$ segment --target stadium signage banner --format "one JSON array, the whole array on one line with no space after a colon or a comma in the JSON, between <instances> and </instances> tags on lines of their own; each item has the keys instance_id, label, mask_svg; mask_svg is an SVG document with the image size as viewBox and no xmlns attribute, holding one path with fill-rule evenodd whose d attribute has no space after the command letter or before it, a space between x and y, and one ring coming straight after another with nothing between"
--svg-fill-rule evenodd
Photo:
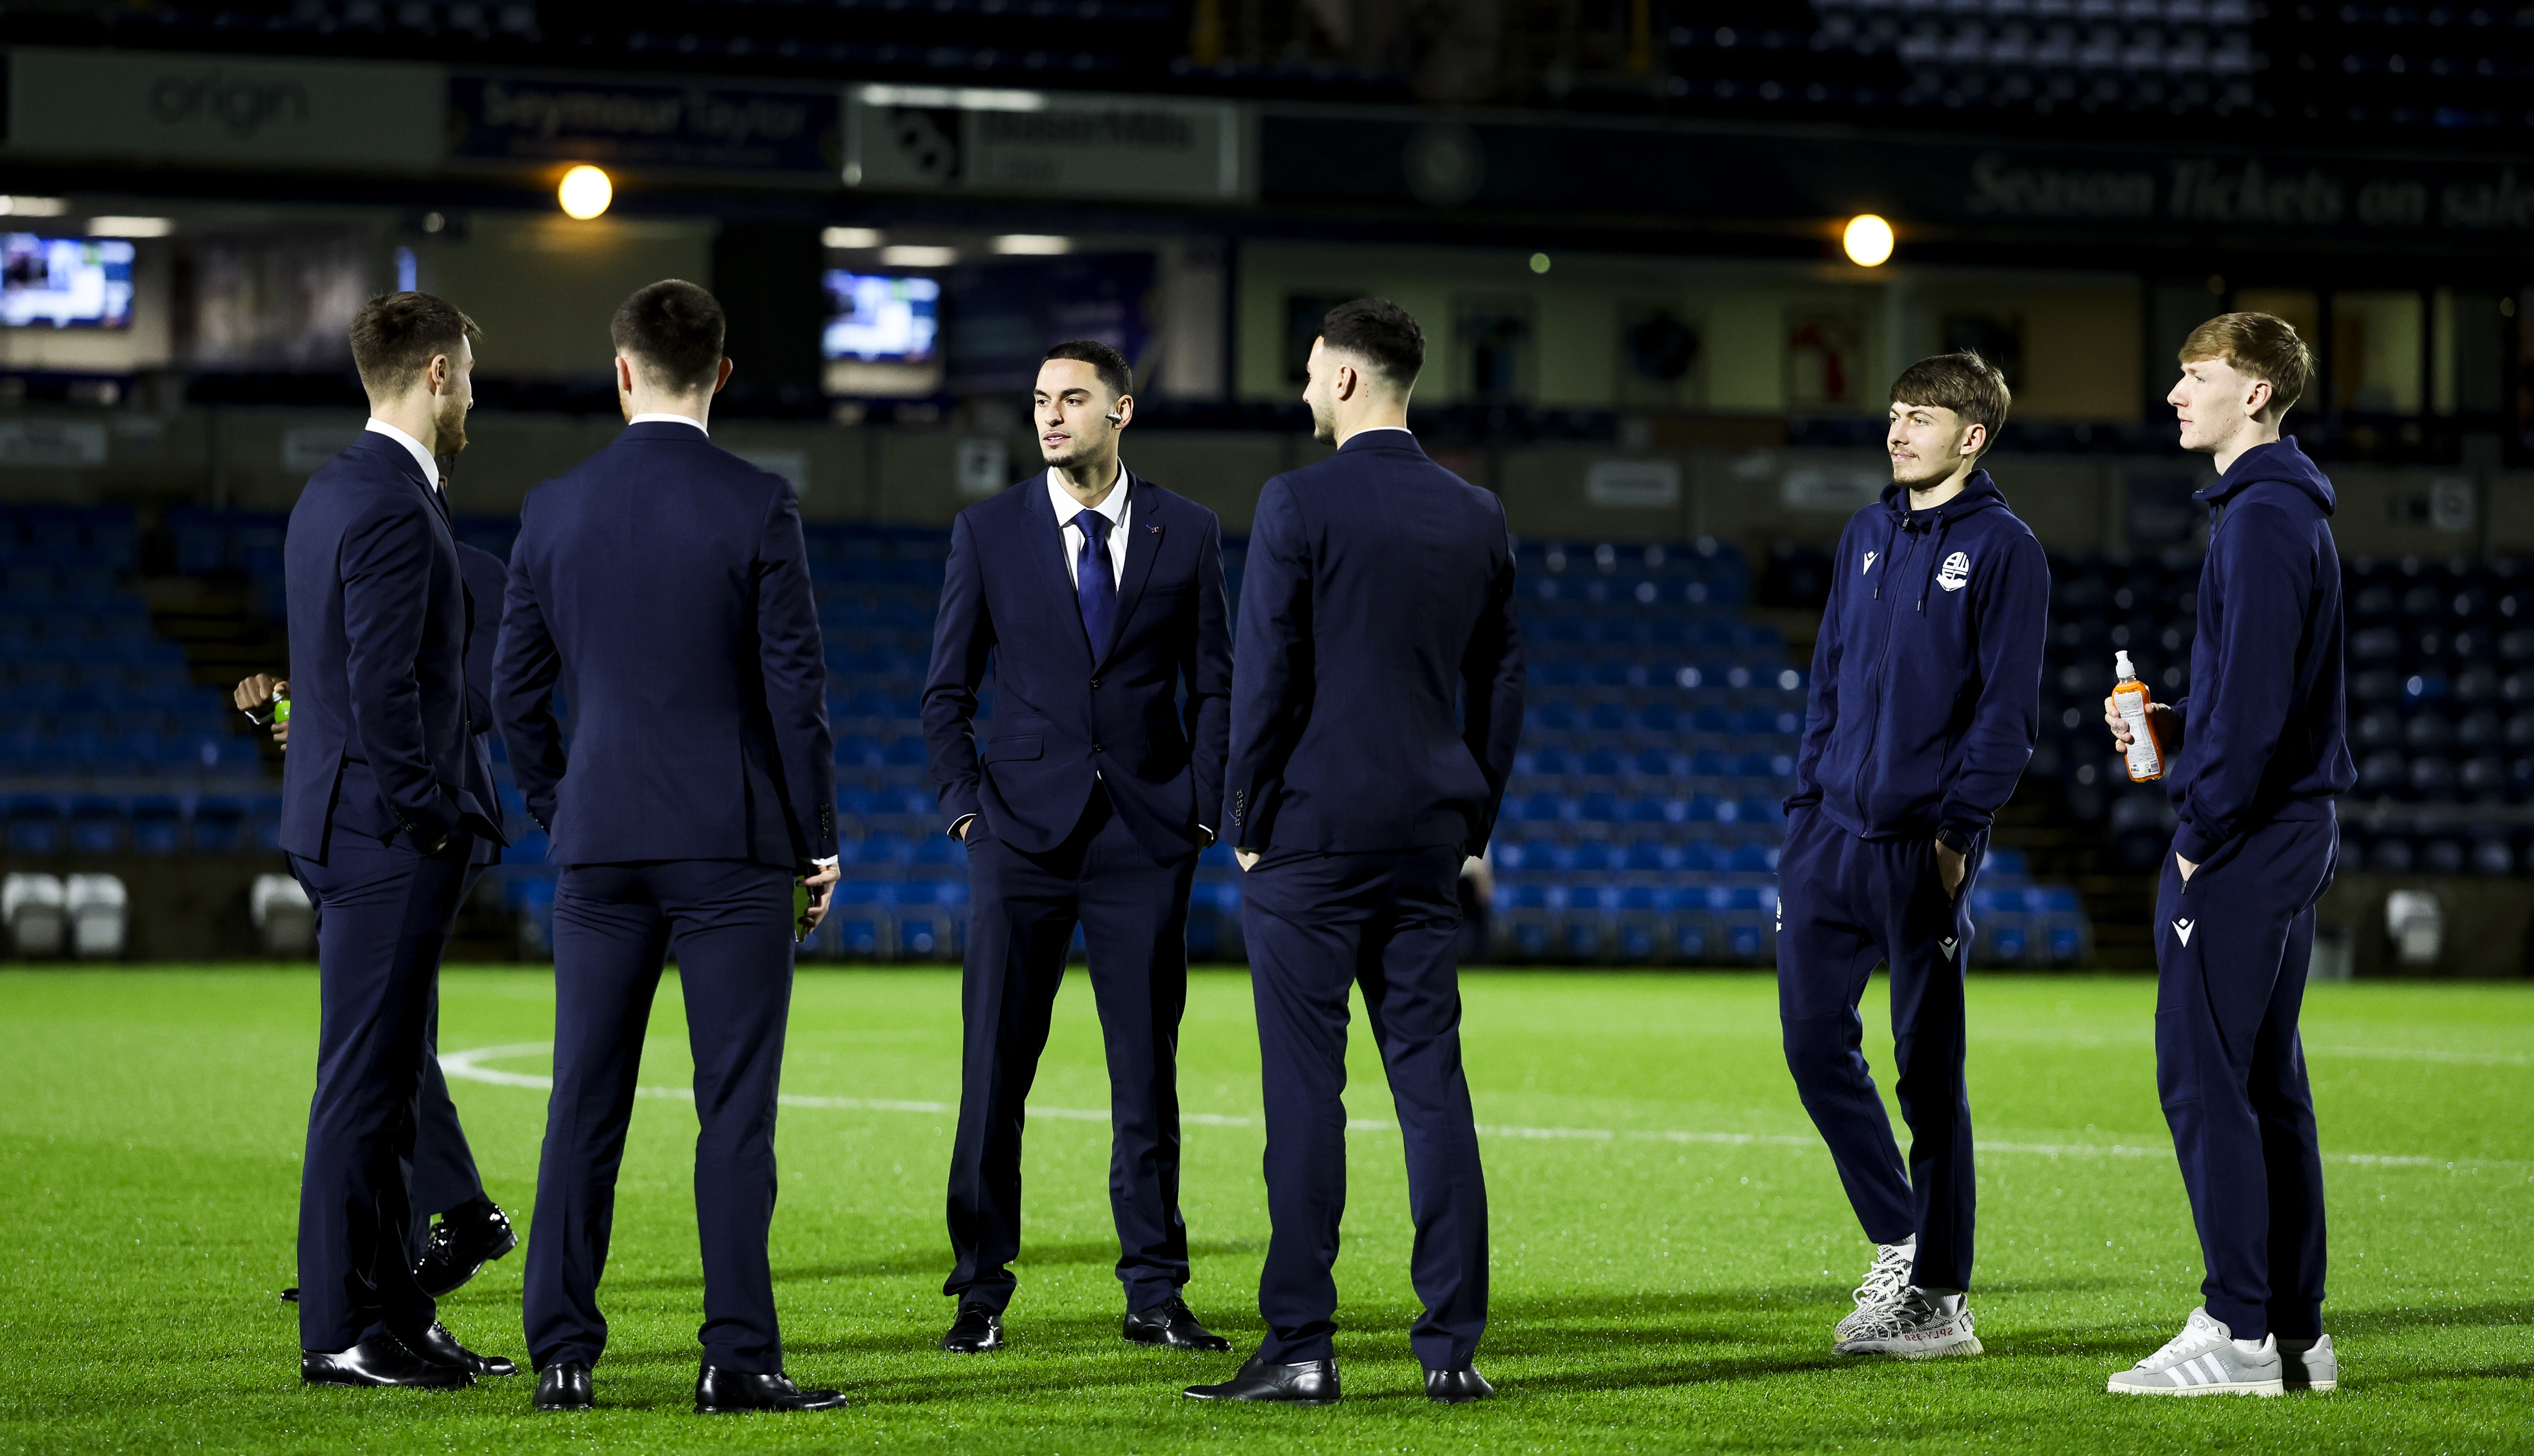
<instances>
[{"instance_id":1,"label":"stadium signage banner","mask_svg":"<svg viewBox=\"0 0 2534 1456\"><path fill-rule=\"evenodd\" d=\"M1722 125L1624 126L1556 120L1493 121L1451 127L1450 188L1435 186L1436 127L1400 113L1281 108L1260 118L1259 199L1270 206L1333 206L1502 217L1551 213L1639 225L1828 218L1873 210L1906 223L2072 225L2088 236L2136 239L2209 229L2275 234L2281 241L2413 238L2432 246L2483 240L2491 247L2518 246L2534 228L2534 160L2174 151L2151 147L2028 147L1933 136L1911 146L1909 168L1888 165L1891 141Z\"/></svg>"},{"instance_id":2,"label":"stadium signage banner","mask_svg":"<svg viewBox=\"0 0 2534 1456\"><path fill-rule=\"evenodd\" d=\"M449 153L452 158L513 161L575 161L637 169L793 173L832 180L840 159L840 99L829 91L791 91L691 85L663 85L584 79L558 80L460 73L448 81Z\"/></svg>"},{"instance_id":3,"label":"stadium signage banner","mask_svg":"<svg viewBox=\"0 0 2534 1456\"><path fill-rule=\"evenodd\" d=\"M959 191L1006 195L1203 202L1238 200L1247 186L1242 107L1223 101L953 87L864 85L850 91L844 179L848 186L877 190Z\"/></svg>"},{"instance_id":4,"label":"stadium signage banner","mask_svg":"<svg viewBox=\"0 0 2534 1456\"><path fill-rule=\"evenodd\" d=\"M75 157L288 166L344 164L401 169L429 169L442 159L444 69L426 64L271 59L244 56L17 47L8 52L8 151Z\"/></svg>"}]
</instances>

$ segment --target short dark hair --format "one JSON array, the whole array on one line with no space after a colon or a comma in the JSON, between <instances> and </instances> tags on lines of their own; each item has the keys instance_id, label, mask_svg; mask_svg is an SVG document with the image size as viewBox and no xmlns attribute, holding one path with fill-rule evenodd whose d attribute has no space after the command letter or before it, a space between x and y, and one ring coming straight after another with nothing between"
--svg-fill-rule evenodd
<instances>
[{"instance_id":1,"label":"short dark hair","mask_svg":"<svg viewBox=\"0 0 2534 1456\"><path fill-rule=\"evenodd\" d=\"M1113 395L1123 396L1132 393L1132 373L1128 362L1119 350L1103 341L1091 339L1077 339L1058 343L1049 349L1043 357L1043 363L1063 360L1090 363L1103 384L1112 390Z\"/></svg>"},{"instance_id":2,"label":"short dark hair","mask_svg":"<svg viewBox=\"0 0 2534 1456\"><path fill-rule=\"evenodd\" d=\"M461 341L482 337L481 330L471 319L440 297L416 291L401 291L372 297L355 313L348 334L356 369L366 392L376 397L385 398L403 393L436 355L454 355Z\"/></svg>"},{"instance_id":3,"label":"short dark hair","mask_svg":"<svg viewBox=\"0 0 2534 1456\"><path fill-rule=\"evenodd\" d=\"M708 290L674 277L639 288L621 305L611 321L610 335L616 349L653 372L666 387L681 393L714 385L723 356L727 323L723 308Z\"/></svg>"},{"instance_id":4,"label":"short dark hair","mask_svg":"<svg viewBox=\"0 0 2534 1456\"><path fill-rule=\"evenodd\" d=\"M1359 298L1333 307L1322 320L1320 335L1327 347L1348 351L1369 362L1388 383L1403 389L1413 385L1420 373L1424 356L1424 335L1416 318L1403 308L1385 299Z\"/></svg>"},{"instance_id":5,"label":"short dark hair","mask_svg":"<svg viewBox=\"0 0 2534 1456\"><path fill-rule=\"evenodd\" d=\"M1974 350L1963 350L1923 359L1905 369L1892 387L1889 402L1935 406L1952 410L1965 422L1985 425L1992 446L2008 416L2012 395L2002 371Z\"/></svg>"}]
</instances>

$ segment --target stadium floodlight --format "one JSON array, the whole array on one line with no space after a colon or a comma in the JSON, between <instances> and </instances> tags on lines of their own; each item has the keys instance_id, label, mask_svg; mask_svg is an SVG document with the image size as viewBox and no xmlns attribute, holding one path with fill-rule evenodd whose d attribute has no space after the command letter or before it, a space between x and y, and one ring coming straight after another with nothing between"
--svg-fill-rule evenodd
<instances>
[{"instance_id":1,"label":"stadium floodlight","mask_svg":"<svg viewBox=\"0 0 2534 1456\"><path fill-rule=\"evenodd\" d=\"M880 229L839 225L825 227L821 234L821 242L825 248L837 250L871 249L880 246L885 238Z\"/></svg>"},{"instance_id":2,"label":"stadium floodlight","mask_svg":"<svg viewBox=\"0 0 2534 1456\"><path fill-rule=\"evenodd\" d=\"M0 215L32 216L61 216L68 209L67 201L61 198L16 195L12 196L0 196Z\"/></svg>"},{"instance_id":3,"label":"stadium floodlight","mask_svg":"<svg viewBox=\"0 0 2534 1456\"><path fill-rule=\"evenodd\" d=\"M1069 236L1042 234L1005 234L993 237L992 250L998 255L1047 256L1062 255L1072 252L1073 242Z\"/></svg>"},{"instance_id":4,"label":"stadium floodlight","mask_svg":"<svg viewBox=\"0 0 2534 1456\"><path fill-rule=\"evenodd\" d=\"M604 170L594 165L579 164L572 167L565 173L558 187L558 201L563 212L576 220L591 220L603 214L612 204L613 182Z\"/></svg>"},{"instance_id":5,"label":"stadium floodlight","mask_svg":"<svg viewBox=\"0 0 2534 1456\"><path fill-rule=\"evenodd\" d=\"M1868 268L1879 267L1891 258L1895 245L1895 232L1890 222L1878 214L1862 213L1849 219L1842 232L1842 246L1847 258L1856 265Z\"/></svg>"},{"instance_id":6,"label":"stadium floodlight","mask_svg":"<svg viewBox=\"0 0 2534 1456\"><path fill-rule=\"evenodd\" d=\"M919 245L893 245L880 249L879 260L884 266L911 268L945 268L956 264L959 255L955 248L944 246Z\"/></svg>"},{"instance_id":7,"label":"stadium floodlight","mask_svg":"<svg viewBox=\"0 0 2534 1456\"><path fill-rule=\"evenodd\" d=\"M90 236L116 238L154 238L168 236L175 229L172 219L160 217L116 215L99 215L89 220L88 229Z\"/></svg>"}]
</instances>

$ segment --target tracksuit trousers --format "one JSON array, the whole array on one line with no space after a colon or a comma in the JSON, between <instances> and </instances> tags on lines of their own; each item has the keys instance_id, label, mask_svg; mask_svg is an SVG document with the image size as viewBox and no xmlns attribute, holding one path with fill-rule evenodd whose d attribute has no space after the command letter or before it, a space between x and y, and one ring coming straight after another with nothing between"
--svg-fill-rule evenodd
<instances>
[{"instance_id":1,"label":"tracksuit trousers","mask_svg":"<svg viewBox=\"0 0 2534 1456\"><path fill-rule=\"evenodd\" d=\"M1077 924L1083 932L1109 1069L1113 1135L1109 1192L1120 1247L1116 1268L1129 1311L1149 1308L1176 1297L1190 1279L1187 1234L1179 1205L1180 1134L1175 1053L1186 996L1185 922L1196 855L1159 864L1116 814L1105 789L1095 788L1081 821L1067 841L1047 855L1028 855L994 838L981 817L970 828L971 915L963 981L963 1087L945 1201L955 1266L943 1285L945 1296L1002 1310L1013 1297L1021 1236L1022 1152L1026 1100L1050 1033L1052 1013Z\"/></svg>"},{"instance_id":2,"label":"tracksuit trousers","mask_svg":"<svg viewBox=\"0 0 2534 1456\"><path fill-rule=\"evenodd\" d=\"M1469 1366L1485 1324L1488 1286L1487 1200L1460 1041L1461 1005L1453 948L1460 922L1457 846L1388 852L1333 853L1271 849L1243 878L1242 910L1261 1049L1266 1143L1263 1160L1272 1234L1261 1273L1259 1308L1269 1330L1255 1358L1270 1365L1331 1359L1338 1295L1333 1273L1346 1195L1346 1067L1350 992L1358 986L1403 1135L1414 1237L1411 1281L1424 1307L1411 1329L1411 1347L1428 1370Z\"/></svg>"},{"instance_id":3,"label":"tracksuit trousers","mask_svg":"<svg viewBox=\"0 0 2534 1456\"><path fill-rule=\"evenodd\" d=\"M2326 1260L2323 1193L2317 1125L2297 1026L2320 899L2336 873L2337 825L2326 807L2320 818L2272 820L2229 839L2184 882L2172 853L2166 854L2155 909L2159 985L2155 1021L2158 1086L2203 1253L2205 1308L2239 1339L2319 1335Z\"/></svg>"},{"instance_id":4,"label":"tracksuit trousers","mask_svg":"<svg viewBox=\"0 0 2534 1456\"><path fill-rule=\"evenodd\" d=\"M1780 853L1779 981L1784 1052L1801 1100L1829 1147L1845 1190L1867 1236L1880 1245L1918 1239L1914 1283L1925 1288L1967 1290L1973 1263L1975 1189L1972 1129L1965 1089L1963 973L1971 928L1966 903L1985 849L1985 833L1972 845L1963 881L1952 897L1943 890L1930 837L1861 839L1814 809L1797 811ZM1878 962L1889 964L1898 1100L1913 1139L1905 1166L1861 1048L1860 998Z\"/></svg>"}]
</instances>

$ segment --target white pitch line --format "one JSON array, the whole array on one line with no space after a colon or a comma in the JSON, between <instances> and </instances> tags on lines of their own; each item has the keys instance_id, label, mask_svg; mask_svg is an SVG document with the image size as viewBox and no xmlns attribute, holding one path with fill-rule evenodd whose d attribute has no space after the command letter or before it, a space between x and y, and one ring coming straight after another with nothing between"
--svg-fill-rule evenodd
<instances>
[{"instance_id":1,"label":"white pitch line","mask_svg":"<svg viewBox=\"0 0 2534 1456\"><path fill-rule=\"evenodd\" d=\"M1530 1140L1647 1141L1703 1145L1818 1148L1821 1140L1812 1136L1689 1130L1537 1127L1481 1123L1476 1129L1486 1135ZM550 1043L505 1045L441 1054L438 1060L446 1077L531 1090L551 1090L553 1080L547 1075L507 1071L482 1065L488 1060L551 1054ZM2170 1159L2171 1146L2104 1144L2061 1144L1980 1140L1977 1151L2057 1158ZM2323 1154L2323 1162L2362 1167L2534 1170L2534 1161L2366 1154ZM782 1106L808 1109L955 1116L956 1105L934 1101L888 1100L781 1094ZM1032 1105L1027 1110L1032 1118L1108 1123L1113 1118L1109 1111ZM1182 1112L1181 1124L1237 1128L1260 1128L1262 1120L1244 1116ZM691 1088L636 1086L637 1097L693 1101ZM1373 1119L1349 1119L1348 1128L1357 1131L1397 1131L1396 1122Z\"/></svg>"}]
</instances>

